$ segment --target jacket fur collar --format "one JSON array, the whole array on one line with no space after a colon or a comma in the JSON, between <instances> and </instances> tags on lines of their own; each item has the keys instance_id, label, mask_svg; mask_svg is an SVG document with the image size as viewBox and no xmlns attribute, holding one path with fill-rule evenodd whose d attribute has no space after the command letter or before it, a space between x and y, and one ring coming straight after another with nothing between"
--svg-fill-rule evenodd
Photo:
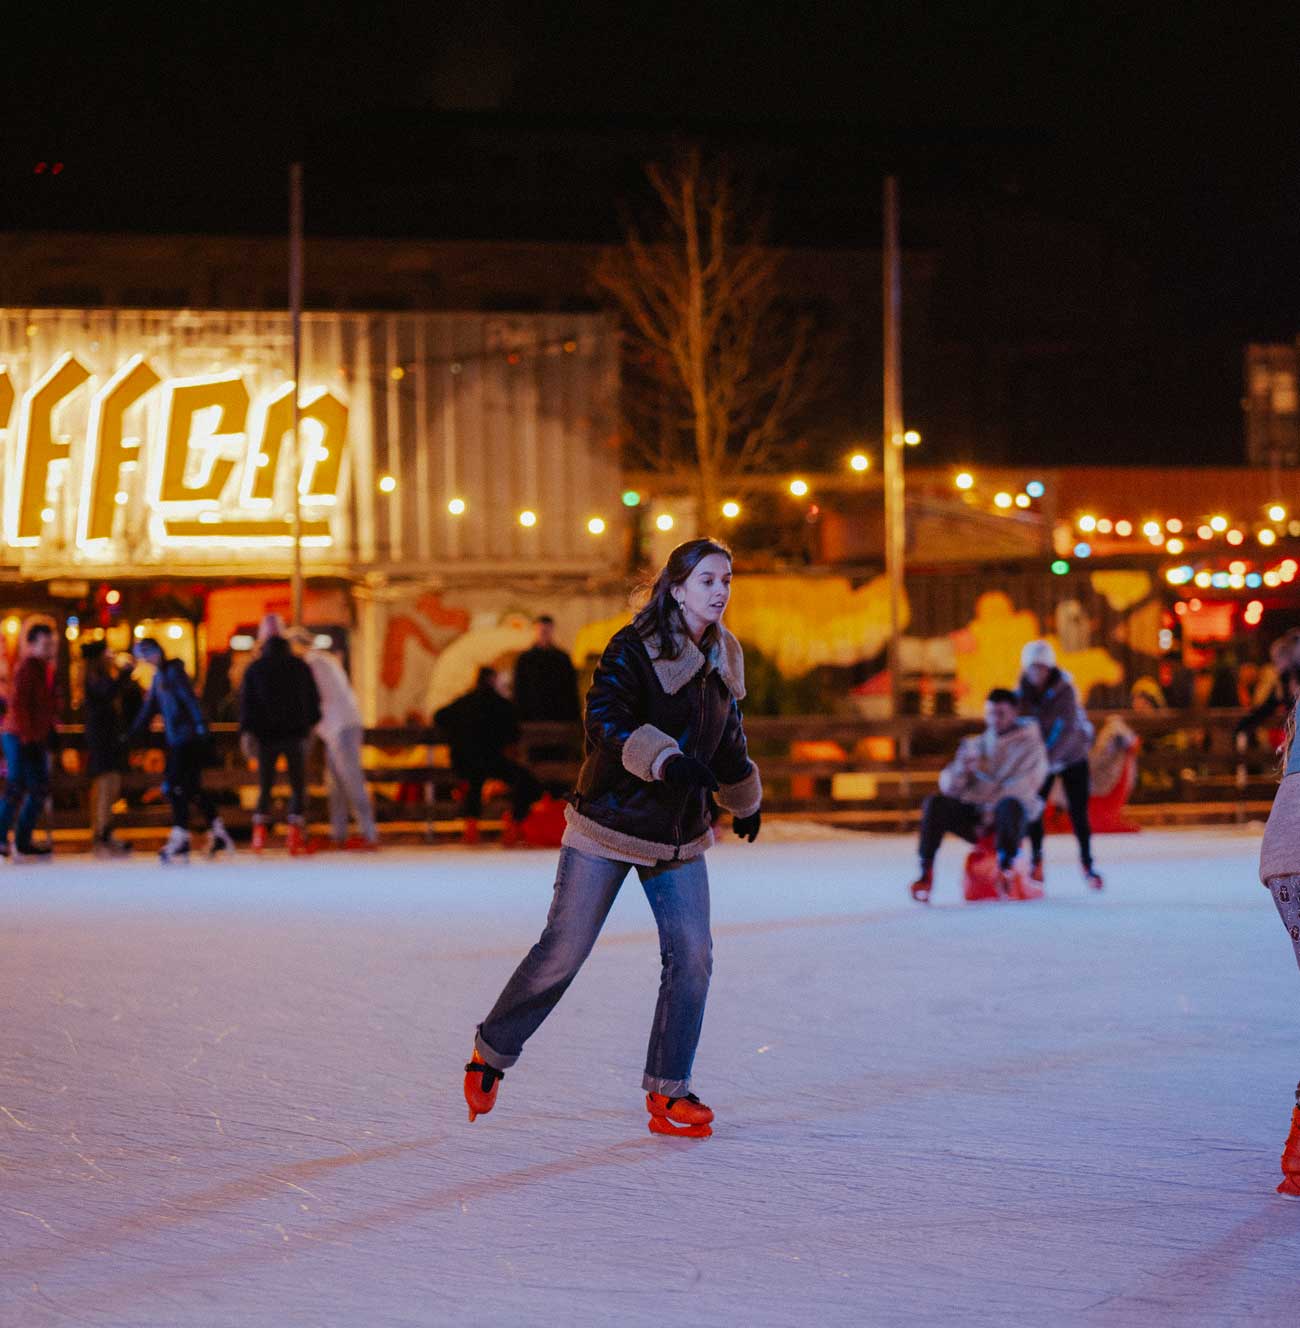
<instances>
[{"instance_id":1,"label":"jacket fur collar","mask_svg":"<svg viewBox=\"0 0 1300 1328\"><path fill-rule=\"evenodd\" d=\"M672 659L661 657L657 638L642 640L654 668L658 681L668 695L675 695L708 664L715 670L732 696L738 701L745 697L743 651L739 641L719 623L718 633L706 656L690 637L678 638L680 652Z\"/></svg>"}]
</instances>

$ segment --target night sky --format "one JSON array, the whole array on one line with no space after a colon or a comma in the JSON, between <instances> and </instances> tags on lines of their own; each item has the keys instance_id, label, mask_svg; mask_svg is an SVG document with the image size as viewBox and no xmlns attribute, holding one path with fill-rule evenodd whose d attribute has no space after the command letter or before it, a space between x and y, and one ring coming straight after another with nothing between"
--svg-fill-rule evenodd
<instances>
[{"instance_id":1,"label":"night sky","mask_svg":"<svg viewBox=\"0 0 1300 1328\"><path fill-rule=\"evenodd\" d=\"M462 209L431 212L420 189L431 145L469 119L643 128L648 124L761 143L765 133L803 144L809 177L788 183L791 196L816 195L818 152L832 152L837 207L781 211L781 181L771 182L777 239L859 247L874 244L880 168L896 168L918 216L959 194L986 193L1001 205L1085 224L1139 265L1172 345L1196 345L1195 361L1151 388L1177 397L1194 373L1198 405L1185 408L1179 443L1152 439L1155 455L1184 446L1195 411L1217 409L1216 429L1239 432L1240 346L1249 339L1291 339L1299 329L1296 252L1300 252L1300 119L1295 108L1300 12L1295 6L1107 7L1047 3L955 6L694 4L521 6L486 1L423 6L189 5L148 10L101 7L56 28L34 12L10 19L4 87L4 224L11 228L275 230L283 223L285 161L301 152L309 162L309 217L330 229L360 233L603 239L617 236L620 201L601 180L581 206L585 235L544 209L476 209L468 176ZM843 177L861 145L861 208L841 205L857 184ZM39 159L66 163L59 177L31 173Z\"/></svg>"}]
</instances>

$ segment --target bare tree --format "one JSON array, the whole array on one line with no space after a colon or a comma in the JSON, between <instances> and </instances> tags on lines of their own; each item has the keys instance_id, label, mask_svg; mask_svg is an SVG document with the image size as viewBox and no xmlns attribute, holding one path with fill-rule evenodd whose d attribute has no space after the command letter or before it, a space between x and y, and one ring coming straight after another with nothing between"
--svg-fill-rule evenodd
<instances>
[{"instance_id":1,"label":"bare tree","mask_svg":"<svg viewBox=\"0 0 1300 1328\"><path fill-rule=\"evenodd\" d=\"M650 240L631 225L624 246L604 256L596 268L596 283L616 301L629 327L623 402L631 456L699 497L701 519L711 521L723 493L744 492L746 477L779 464L792 417L807 402L811 389L807 360L809 320L787 315L777 301L779 256L763 242L763 222L748 215L732 174L724 167L707 167L698 148L685 151L671 166L649 165L646 172L664 212L659 236Z\"/></svg>"}]
</instances>

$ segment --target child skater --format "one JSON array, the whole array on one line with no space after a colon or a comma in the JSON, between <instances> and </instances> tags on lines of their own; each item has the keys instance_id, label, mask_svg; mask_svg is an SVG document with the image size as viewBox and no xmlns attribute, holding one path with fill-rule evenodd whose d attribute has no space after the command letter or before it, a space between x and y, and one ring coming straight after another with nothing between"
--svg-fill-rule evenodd
<instances>
[{"instance_id":1,"label":"child skater","mask_svg":"<svg viewBox=\"0 0 1300 1328\"><path fill-rule=\"evenodd\" d=\"M1287 929L1300 963L1300 744L1295 741L1296 718L1294 708L1287 719L1283 776L1269 815L1261 846L1260 879L1272 895L1283 924ZM1281 1158L1283 1178L1276 1191L1289 1198L1300 1199L1300 1086L1297 1087L1289 1134Z\"/></svg>"},{"instance_id":2,"label":"child skater","mask_svg":"<svg viewBox=\"0 0 1300 1328\"><path fill-rule=\"evenodd\" d=\"M651 1133L708 1137L714 1113L690 1091L690 1073L701 1030L712 965L708 885L704 854L713 842L709 794L732 815L734 832L752 843L760 830L761 785L757 768L749 758L739 704L745 695L741 646L720 622L731 594L732 566L728 547L702 537L677 546L654 581L643 609L607 645L595 673L585 706L586 754L567 816L551 906L542 936L523 959L476 1034L464 1085L470 1120L493 1109L499 1081L565 992L589 954L628 871L635 868L658 925L663 968L643 1079Z\"/></svg>"}]
</instances>

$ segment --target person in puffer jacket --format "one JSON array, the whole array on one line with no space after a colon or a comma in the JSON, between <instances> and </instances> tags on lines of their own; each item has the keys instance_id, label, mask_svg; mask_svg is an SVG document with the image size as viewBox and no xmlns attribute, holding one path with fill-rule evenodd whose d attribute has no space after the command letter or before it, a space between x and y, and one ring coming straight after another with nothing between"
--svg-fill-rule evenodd
<instances>
[{"instance_id":1,"label":"person in puffer jacket","mask_svg":"<svg viewBox=\"0 0 1300 1328\"><path fill-rule=\"evenodd\" d=\"M934 860L945 833L952 832L972 843L991 830L994 834L1003 894L1016 895L1011 877L1026 825L1041 816L1043 805L1039 787L1047 771L1047 757L1035 721L1019 717L1017 693L1001 687L989 692L985 707L985 732L962 739L953 761L940 773L939 792L925 799L919 841L920 874L909 890L918 902L928 902L932 894Z\"/></svg>"},{"instance_id":2,"label":"person in puffer jacket","mask_svg":"<svg viewBox=\"0 0 1300 1328\"><path fill-rule=\"evenodd\" d=\"M652 1133L708 1136L713 1114L689 1089L712 968L708 883L704 854L713 842L711 794L732 816L734 833L752 843L760 829L761 782L748 752L739 704L745 694L741 646L720 622L731 594L731 551L711 539L694 539L675 548L654 582L643 610L610 640L597 667L585 706L585 756L569 808L550 913L540 939L521 963L477 1031L464 1085L471 1120L492 1108L500 1078L518 1059L525 1043L555 1007L590 952L628 871L636 870L658 925L663 973L642 1082Z\"/></svg>"},{"instance_id":3,"label":"person in puffer jacket","mask_svg":"<svg viewBox=\"0 0 1300 1328\"><path fill-rule=\"evenodd\" d=\"M1100 890L1104 884L1092 861L1089 813L1090 781L1089 759L1094 732L1071 676L1058 667L1051 643L1043 639L1027 643L1022 650L1019 689L1021 713L1038 722L1047 752L1049 772L1039 794L1045 801L1058 776L1064 788L1071 823L1079 848L1084 880L1091 888ZM1043 823L1041 813L1028 828L1032 858L1030 875L1035 882L1043 882Z\"/></svg>"}]
</instances>

